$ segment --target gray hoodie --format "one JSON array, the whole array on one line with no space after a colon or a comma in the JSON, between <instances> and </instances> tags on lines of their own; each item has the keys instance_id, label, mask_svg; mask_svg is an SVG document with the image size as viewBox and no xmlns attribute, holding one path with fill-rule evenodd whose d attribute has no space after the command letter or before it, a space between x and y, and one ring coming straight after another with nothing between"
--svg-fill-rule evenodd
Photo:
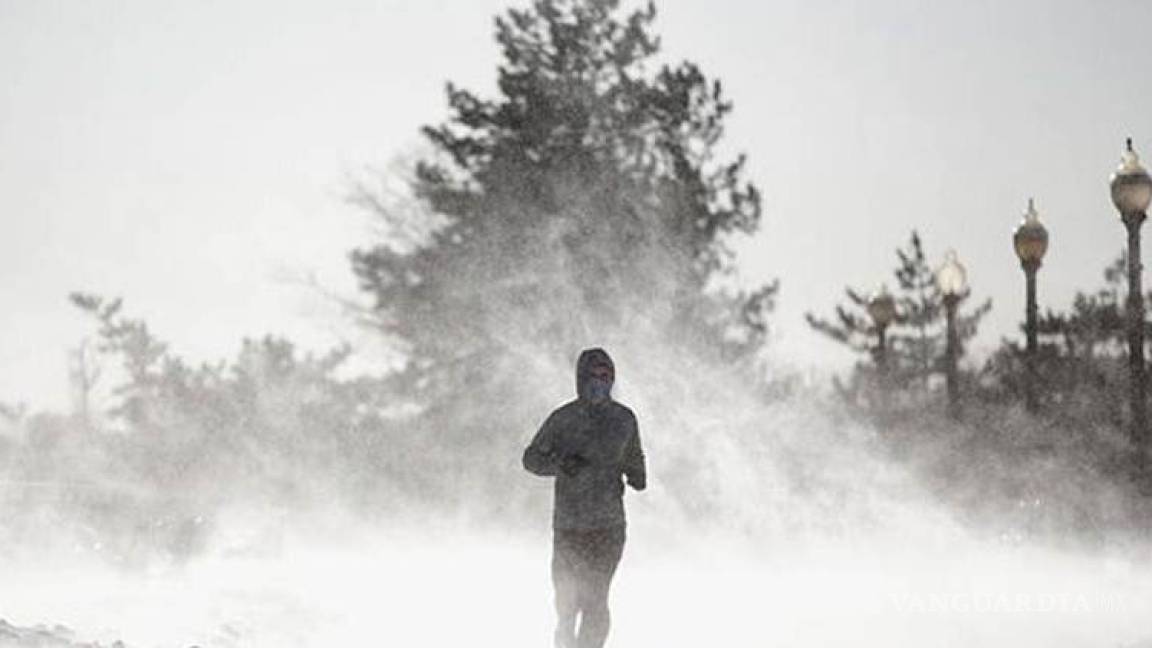
<instances>
[{"instance_id":1,"label":"gray hoodie","mask_svg":"<svg viewBox=\"0 0 1152 648\"><path fill-rule=\"evenodd\" d=\"M610 398L602 403L594 403L587 398L588 371L594 363L604 363L614 368L611 358L602 348L584 349L577 362L576 373L577 398L559 407L548 416L524 452L523 466L536 475L555 477L553 527L557 529L592 529L626 525L623 503L624 479L637 491L646 488L646 467L635 415L628 407Z\"/></svg>"}]
</instances>

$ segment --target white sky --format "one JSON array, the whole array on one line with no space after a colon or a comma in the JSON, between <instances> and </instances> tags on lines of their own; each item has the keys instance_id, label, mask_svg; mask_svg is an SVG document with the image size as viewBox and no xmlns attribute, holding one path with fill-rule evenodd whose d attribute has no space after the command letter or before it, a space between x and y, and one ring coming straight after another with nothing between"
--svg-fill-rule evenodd
<instances>
[{"instance_id":1,"label":"white sky","mask_svg":"<svg viewBox=\"0 0 1152 648\"><path fill-rule=\"evenodd\" d=\"M0 0L0 293L6 298L0 336L0 400L58 407L66 402L65 350L92 330L65 297L76 288L125 297L129 312L146 318L158 335L194 361L231 355L243 337L278 332L316 349L356 335L333 307L287 278L311 272L332 289L353 292L346 251L369 240L372 224L342 200L349 176L420 145L417 128L445 117L444 80L487 92L493 87L497 51L492 39L492 17L508 0L269 2L71 2ZM765 193L765 221L760 237L741 249L748 274L783 279L774 349L783 363L842 367L846 356L803 324L804 310L829 313L846 283L865 287L891 280L892 252L918 226L934 259L953 246L967 265L975 295L995 300L978 344L986 349L1015 331L1022 312L1022 278L1008 239L1029 195L1035 195L1053 241L1040 281L1041 305L1065 306L1076 288L1098 286L1102 267L1119 251L1124 235L1108 201L1106 182L1127 134L1152 155L1152 4L1145 2L895 2L671 0L659 4L658 26L668 58L694 60L723 82L735 105L725 147L749 153L751 177Z\"/></svg>"}]
</instances>

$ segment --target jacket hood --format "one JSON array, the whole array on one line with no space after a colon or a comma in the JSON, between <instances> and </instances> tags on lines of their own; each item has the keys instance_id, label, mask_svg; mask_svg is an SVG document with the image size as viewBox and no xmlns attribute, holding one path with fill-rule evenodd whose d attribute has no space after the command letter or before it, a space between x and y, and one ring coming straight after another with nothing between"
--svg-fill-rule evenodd
<instances>
[{"instance_id":1,"label":"jacket hood","mask_svg":"<svg viewBox=\"0 0 1152 648\"><path fill-rule=\"evenodd\" d=\"M589 374L591 367L597 364L606 364L612 368L613 378L615 373L614 364L611 358L604 349L597 347L583 350L578 359L576 367L576 389L578 398L583 399L587 399L587 386L590 377Z\"/></svg>"}]
</instances>

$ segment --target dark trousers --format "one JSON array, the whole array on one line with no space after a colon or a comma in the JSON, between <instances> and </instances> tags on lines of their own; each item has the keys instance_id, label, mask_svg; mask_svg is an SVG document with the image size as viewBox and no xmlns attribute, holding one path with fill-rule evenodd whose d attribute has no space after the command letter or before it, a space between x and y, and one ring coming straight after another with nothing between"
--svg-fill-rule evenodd
<instances>
[{"instance_id":1,"label":"dark trousers","mask_svg":"<svg viewBox=\"0 0 1152 648\"><path fill-rule=\"evenodd\" d=\"M554 529L552 567L552 578L555 589L555 602L558 620L555 635L555 645L559 648L602 648L608 634L610 623L608 600L609 586L622 554L626 534L624 525L586 530ZM579 634L575 630L578 613L580 617Z\"/></svg>"}]
</instances>

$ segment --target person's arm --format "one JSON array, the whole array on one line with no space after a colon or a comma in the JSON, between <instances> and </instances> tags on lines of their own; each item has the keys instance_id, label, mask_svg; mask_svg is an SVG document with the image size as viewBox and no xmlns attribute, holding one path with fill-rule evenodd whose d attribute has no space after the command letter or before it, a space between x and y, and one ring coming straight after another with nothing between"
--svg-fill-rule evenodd
<instances>
[{"instance_id":1,"label":"person's arm","mask_svg":"<svg viewBox=\"0 0 1152 648\"><path fill-rule=\"evenodd\" d=\"M557 426L555 411L544 422L524 452L522 462L525 469L534 474L542 476L556 476L559 469L559 458L554 446Z\"/></svg>"},{"instance_id":2,"label":"person's arm","mask_svg":"<svg viewBox=\"0 0 1152 648\"><path fill-rule=\"evenodd\" d=\"M628 485L638 491L646 489L646 462L638 430L638 426L635 416L631 416L631 434L625 451L624 472Z\"/></svg>"}]
</instances>

